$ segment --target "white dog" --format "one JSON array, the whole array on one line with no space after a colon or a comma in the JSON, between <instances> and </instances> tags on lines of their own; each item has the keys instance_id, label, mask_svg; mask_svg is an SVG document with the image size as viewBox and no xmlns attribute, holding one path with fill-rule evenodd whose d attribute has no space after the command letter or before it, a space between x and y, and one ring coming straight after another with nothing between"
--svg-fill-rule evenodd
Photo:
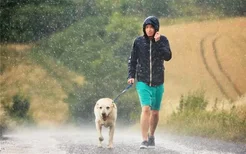
<instances>
[{"instance_id":1,"label":"white dog","mask_svg":"<svg viewBox=\"0 0 246 154\"><path fill-rule=\"evenodd\" d=\"M102 147L102 142L104 139L102 135L102 126L109 127L109 139L108 148L113 148L113 139L116 122L117 116L117 108L115 103L113 103L113 100L109 98L100 98L96 103L95 108L94 106L95 121L96 127L99 137L99 142L98 147Z\"/></svg>"}]
</instances>

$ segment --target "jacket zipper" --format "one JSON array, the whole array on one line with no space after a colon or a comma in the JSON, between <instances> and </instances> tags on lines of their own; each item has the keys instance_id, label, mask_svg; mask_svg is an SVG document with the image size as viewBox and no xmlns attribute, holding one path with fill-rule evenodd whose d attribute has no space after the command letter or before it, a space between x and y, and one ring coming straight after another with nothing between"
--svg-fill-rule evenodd
<instances>
[{"instance_id":1,"label":"jacket zipper","mask_svg":"<svg viewBox=\"0 0 246 154\"><path fill-rule=\"evenodd\" d=\"M149 86L151 86L152 82L152 58L151 54L152 50L151 45L152 47L152 41L150 39L150 81Z\"/></svg>"}]
</instances>

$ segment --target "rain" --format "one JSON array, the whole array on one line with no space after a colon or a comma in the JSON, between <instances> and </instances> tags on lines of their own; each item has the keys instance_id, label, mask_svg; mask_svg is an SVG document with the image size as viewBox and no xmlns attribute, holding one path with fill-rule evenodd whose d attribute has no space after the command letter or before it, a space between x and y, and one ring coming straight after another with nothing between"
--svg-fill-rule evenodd
<instances>
[{"instance_id":1,"label":"rain","mask_svg":"<svg viewBox=\"0 0 246 154\"><path fill-rule=\"evenodd\" d=\"M0 154L17 153L152 153L246 153L246 50L246 0L159 0L154 1L146 0L135 1L125 0L44 0L0 0L0 19L1 23L0 34ZM164 62L165 73L164 90L156 135L156 149L140 150L139 146L142 140L140 119L141 111L141 106L135 83L131 88L127 89L128 67L128 59L132 50L134 40L139 36L143 36L143 20L149 16L156 16L160 22L160 34L166 37L169 41L173 57L170 61ZM107 128L103 128L103 148L97 148L98 135L95 125L94 105L101 98L117 99L117 117L113 149L107 149L108 135Z\"/></svg>"}]
</instances>

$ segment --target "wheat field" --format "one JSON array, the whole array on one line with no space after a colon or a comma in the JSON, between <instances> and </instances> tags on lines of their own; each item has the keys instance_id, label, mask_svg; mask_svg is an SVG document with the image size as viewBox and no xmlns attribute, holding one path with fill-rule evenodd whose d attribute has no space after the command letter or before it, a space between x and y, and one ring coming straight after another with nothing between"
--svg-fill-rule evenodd
<instances>
[{"instance_id":1,"label":"wheat field","mask_svg":"<svg viewBox=\"0 0 246 154\"><path fill-rule=\"evenodd\" d=\"M166 116L176 109L181 95L185 95L189 92L199 90L204 90L206 98L208 99L211 105L216 99L220 102L224 101L237 103L236 105L246 104L246 99L241 99L246 93L246 17L239 17L237 18L233 18L217 20L188 23L169 26L162 26L160 29L160 33L165 35L169 40L173 56L172 60L165 63L166 70L165 75L165 92L163 100L163 109L162 116ZM242 101L237 101L239 99Z\"/></svg>"}]
</instances>

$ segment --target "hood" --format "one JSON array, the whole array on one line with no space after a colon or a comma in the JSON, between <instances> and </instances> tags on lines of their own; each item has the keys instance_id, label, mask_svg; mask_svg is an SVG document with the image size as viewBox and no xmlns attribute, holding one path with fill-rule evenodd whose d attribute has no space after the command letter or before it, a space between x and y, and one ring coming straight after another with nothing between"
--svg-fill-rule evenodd
<instances>
[{"instance_id":1,"label":"hood","mask_svg":"<svg viewBox=\"0 0 246 154\"><path fill-rule=\"evenodd\" d=\"M145 30L146 25L151 24L154 28L156 32L159 31L159 21L157 17L154 16L150 16L148 17L144 20L143 27L143 31L145 36L147 36Z\"/></svg>"}]
</instances>

